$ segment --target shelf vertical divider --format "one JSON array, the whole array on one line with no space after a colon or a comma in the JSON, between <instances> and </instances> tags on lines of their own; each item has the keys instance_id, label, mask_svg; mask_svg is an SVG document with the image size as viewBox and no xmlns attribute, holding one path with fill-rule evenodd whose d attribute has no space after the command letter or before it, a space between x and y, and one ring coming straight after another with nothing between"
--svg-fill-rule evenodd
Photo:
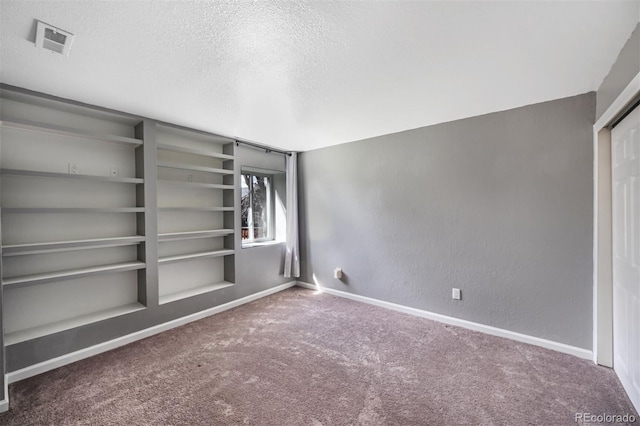
<instances>
[{"instance_id":1,"label":"shelf vertical divider","mask_svg":"<svg viewBox=\"0 0 640 426\"><path fill-rule=\"evenodd\" d=\"M145 213L137 213L137 233L145 236L145 241L138 245L138 259L146 263L146 267L138 271L138 301L148 307L156 307L159 303L158 243L157 204L157 158L156 121L145 119L135 127L135 137L143 140L143 145L135 149L136 177L144 179L144 184L137 186L136 190L137 206L145 206Z\"/></svg>"},{"instance_id":2,"label":"shelf vertical divider","mask_svg":"<svg viewBox=\"0 0 640 426\"><path fill-rule=\"evenodd\" d=\"M1 219L0 222L0 401L7 400L7 396L5 393L7 389L6 376L5 359L4 331L3 316L3 287L1 284L1 277L3 276L2 259L2 230ZM2 210L0 206L0 218ZM0 184L0 194L2 189Z\"/></svg>"},{"instance_id":3,"label":"shelf vertical divider","mask_svg":"<svg viewBox=\"0 0 640 426\"><path fill-rule=\"evenodd\" d=\"M234 211L227 211L223 212L223 223L225 229L234 229L234 233L224 237L224 247L228 249L235 249L236 245L235 238L237 231L235 225L235 219L240 206L236 206L236 198L235 194L236 182L236 173L228 174L223 176L223 184L228 185L233 185L233 189L223 191L223 205L226 207L234 207ZM224 278L226 282L235 283L235 255L224 256ZM236 143L230 143L223 146L222 149L224 154L235 156ZM235 172L236 160L223 160L223 169L232 170Z\"/></svg>"}]
</instances>

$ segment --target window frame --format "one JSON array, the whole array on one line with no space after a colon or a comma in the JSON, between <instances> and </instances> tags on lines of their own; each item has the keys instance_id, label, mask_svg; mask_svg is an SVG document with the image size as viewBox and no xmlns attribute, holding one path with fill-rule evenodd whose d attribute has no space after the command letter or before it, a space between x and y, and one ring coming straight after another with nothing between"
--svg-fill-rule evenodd
<instances>
[{"instance_id":1,"label":"window frame","mask_svg":"<svg viewBox=\"0 0 640 426\"><path fill-rule=\"evenodd\" d=\"M274 176L272 173L260 171L247 167L241 168L240 177L240 210L241 246L244 248L263 245L275 242L276 237L275 226L275 201L274 203L275 193ZM253 176L265 178L269 179L269 186L267 192L267 237L257 239L253 238L252 228L253 221L249 214L247 218L247 233L249 238L245 239L242 238L242 187L245 175L251 176L250 181L251 186L253 186ZM253 200L251 187L249 187L249 208L253 214Z\"/></svg>"}]
</instances>

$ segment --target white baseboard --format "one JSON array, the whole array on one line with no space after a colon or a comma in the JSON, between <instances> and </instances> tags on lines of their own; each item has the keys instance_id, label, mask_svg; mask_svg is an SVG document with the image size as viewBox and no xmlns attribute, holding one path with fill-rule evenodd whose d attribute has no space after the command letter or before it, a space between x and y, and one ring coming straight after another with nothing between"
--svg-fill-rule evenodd
<instances>
[{"instance_id":1,"label":"white baseboard","mask_svg":"<svg viewBox=\"0 0 640 426\"><path fill-rule=\"evenodd\" d=\"M10 384L45 372L119 347L183 325L239 306L281 291L296 285L296 281L292 281L239 299L224 304L161 324L124 336L77 351L8 373L6 376L5 383ZM8 394L6 394L7 407L8 409Z\"/></svg>"},{"instance_id":2,"label":"white baseboard","mask_svg":"<svg viewBox=\"0 0 640 426\"><path fill-rule=\"evenodd\" d=\"M0 401L0 413L5 412L9 410L9 401L8 384L8 380L6 375L5 374L4 387L4 399Z\"/></svg>"},{"instance_id":3,"label":"white baseboard","mask_svg":"<svg viewBox=\"0 0 640 426\"><path fill-rule=\"evenodd\" d=\"M320 287L313 284L297 281L298 286L357 301L370 304L408 314L429 319L443 323L481 332L488 334L538 346L575 356L580 358L592 360L594 355L591 350L584 349L532 336L452 317L384 301L324 287Z\"/></svg>"}]
</instances>

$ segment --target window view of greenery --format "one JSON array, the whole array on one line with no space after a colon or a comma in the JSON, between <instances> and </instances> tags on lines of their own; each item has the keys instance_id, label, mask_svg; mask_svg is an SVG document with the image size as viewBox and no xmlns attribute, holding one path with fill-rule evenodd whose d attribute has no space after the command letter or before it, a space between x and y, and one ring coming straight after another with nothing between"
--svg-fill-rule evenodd
<instances>
[{"instance_id":1,"label":"window view of greenery","mask_svg":"<svg viewBox=\"0 0 640 426\"><path fill-rule=\"evenodd\" d=\"M241 185L241 209L242 237L243 243L257 242L270 240L274 239L272 229L273 226L271 201L272 187L271 177L246 173L242 174Z\"/></svg>"}]
</instances>

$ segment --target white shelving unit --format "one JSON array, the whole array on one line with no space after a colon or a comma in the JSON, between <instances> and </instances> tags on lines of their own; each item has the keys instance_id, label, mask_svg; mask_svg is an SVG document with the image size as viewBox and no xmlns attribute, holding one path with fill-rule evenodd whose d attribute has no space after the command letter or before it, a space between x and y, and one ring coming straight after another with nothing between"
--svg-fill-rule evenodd
<instances>
[{"instance_id":1,"label":"white shelving unit","mask_svg":"<svg viewBox=\"0 0 640 426\"><path fill-rule=\"evenodd\" d=\"M170 211L181 212L219 212L230 211L228 212L234 211L234 207L179 207L175 206L173 207L161 207L157 209L161 212L166 212Z\"/></svg>"},{"instance_id":2,"label":"white shelving unit","mask_svg":"<svg viewBox=\"0 0 640 426\"><path fill-rule=\"evenodd\" d=\"M137 246L146 242L138 227L145 210L140 194L145 182L142 173L136 166L136 153L143 148L143 140L135 138L135 127L141 119L84 106L67 104L23 92L15 92L3 89L0 128L2 138L0 172L2 191L0 218L2 222L2 284L4 296L4 311L5 345L11 345L95 322L145 309L138 299L140 275L147 266L137 253Z\"/></svg>"},{"instance_id":3,"label":"white shelving unit","mask_svg":"<svg viewBox=\"0 0 640 426\"><path fill-rule=\"evenodd\" d=\"M185 254L181 255L160 257L159 259L159 263L166 263L179 261L186 260L195 259L207 257L217 257L230 255L234 254L234 250L228 249L223 249L221 250L217 250Z\"/></svg>"},{"instance_id":4,"label":"white shelving unit","mask_svg":"<svg viewBox=\"0 0 640 426\"><path fill-rule=\"evenodd\" d=\"M145 268L145 263L141 262L126 262L122 263L112 264L93 267L81 268L45 273L26 275L3 279L3 285L6 287L12 287L36 284L42 284L50 282L59 281L71 278L77 278L85 276L114 272L121 272Z\"/></svg>"},{"instance_id":5,"label":"white shelving unit","mask_svg":"<svg viewBox=\"0 0 640 426\"><path fill-rule=\"evenodd\" d=\"M85 180L106 182L119 183L143 184L144 180L139 178L126 178L122 177L100 176L89 175L73 174L54 172L48 172L28 170L4 169L0 169L0 174L7 176L24 176L46 178L71 179L80 180Z\"/></svg>"},{"instance_id":6,"label":"white shelving unit","mask_svg":"<svg viewBox=\"0 0 640 426\"><path fill-rule=\"evenodd\" d=\"M106 207L100 208L78 207L5 207L2 211L3 214L14 214L27 213L31 214L36 213L140 213L144 212L144 208L134 207Z\"/></svg>"},{"instance_id":7,"label":"white shelving unit","mask_svg":"<svg viewBox=\"0 0 640 426\"><path fill-rule=\"evenodd\" d=\"M233 174L233 170L227 170L218 168L201 166L169 161L159 161L157 166L164 168L183 170L205 172L214 173L223 175L228 174Z\"/></svg>"},{"instance_id":8,"label":"white shelving unit","mask_svg":"<svg viewBox=\"0 0 640 426\"><path fill-rule=\"evenodd\" d=\"M165 304L176 301L204 294L218 290L233 286L233 283L227 282L223 282L219 283L211 284L201 286L194 288L176 292L160 297L160 304Z\"/></svg>"},{"instance_id":9,"label":"white shelving unit","mask_svg":"<svg viewBox=\"0 0 640 426\"><path fill-rule=\"evenodd\" d=\"M136 245L145 240L144 236L131 236L108 238L101 238L81 240L49 242L20 244L6 245L2 247L2 254L6 257L38 254L85 249L104 247L111 247L131 245Z\"/></svg>"},{"instance_id":10,"label":"white shelving unit","mask_svg":"<svg viewBox=\"0 0 640 426\"><path fill-rule=\"evenodd\" d=\"M81 337L72 340L76 346L95 344L92 336L112 336L131 331L138 324L156 324L175 317L176 312L195 312L233 295L222 290L235 285L234 216L235 197L234 140L137 117L0 84L0 189L0 279L3 303L4 343L10 372L57 355L58 349L69 350L69 332ZM46 342L44 351L33 350Z\"/></svg>"},{"instance_id":11,"label":"white shelving unit","mask_svg":"<svg viewBox=\"0 0 640 426\"><path fill-rule=\"evenodd\" d=\"M214 237L222 237L234 234L234 229L212 229L210 230L192 231L182 232L178 232L159 234L158 237L160 242L167 241L172 241L194 239Z\"/></svg>"},{"instance_id":12,"label":"white shelving unit","mask_svg":"<svg viewBox=\"0 0 640 426\"><path fill-rule=\"evenodd\" d=\"M234 250L229 242L234 232L233 226L225 226L229 222L224 215L234 211L233 204L225 205L224 192L233 194L233 140L165 126L157 126L158 172L159 280L159 301L161 305L200 295L228 287L234 284L225 280L225 257L234 255Z\"/></svg>"},{"instance_id":13,"label":"white shelving unit","mask_svg":"<svg viewBox=\"0 0 640 426\"><path fill-rule=\"evenodd\" d=\"M139 303L132 303L130 304L116 307L76 317L22 330L5 334L5 345L11 345L52 334L66 330L124 315L144 310L145 306Z\"/></svg>"},{"instance_id":14,"label":"white shelving unit","mask_svg":"<svg viewBox=\"0 0 640 426\"><path fill-rule=\"evenodd\" d=\"M91 139L99 141L115 143L127 145L138 146L142 146L142 141L136 138L114 135L102 134L84 130L39 122L34 122L26 120L21 120L13 118L7 118L0 121L0 126L7 128L33 132L38 133L82 139Z\"/></svg>"},{"instance_id":15,"label":"white shelving unit","mask_svg":"<svg viewBox=\"0 0 640 426\"><path fill-rule=\"evenodd\" d=\"M185 146L174 145L165 143L157 143L157 148L161 150L174 152L191 154L208 157L221 159L226 160L232 160L234 159L233 155L224 154L219 152L211 151L207 149L203 149L193 148ZM181 167L178 163L177 168L184 168L184 166L190 167L188 164ZM167 165L163 167L177 167L175 166ZM228 170L223 170L222 173L228 173ZM232 142L227 140L222 143L227 143ZM186 168L189 170L194 170L192 169ZM159 164L160 167L160 161Z\"/></svg>"}]
</instances>

